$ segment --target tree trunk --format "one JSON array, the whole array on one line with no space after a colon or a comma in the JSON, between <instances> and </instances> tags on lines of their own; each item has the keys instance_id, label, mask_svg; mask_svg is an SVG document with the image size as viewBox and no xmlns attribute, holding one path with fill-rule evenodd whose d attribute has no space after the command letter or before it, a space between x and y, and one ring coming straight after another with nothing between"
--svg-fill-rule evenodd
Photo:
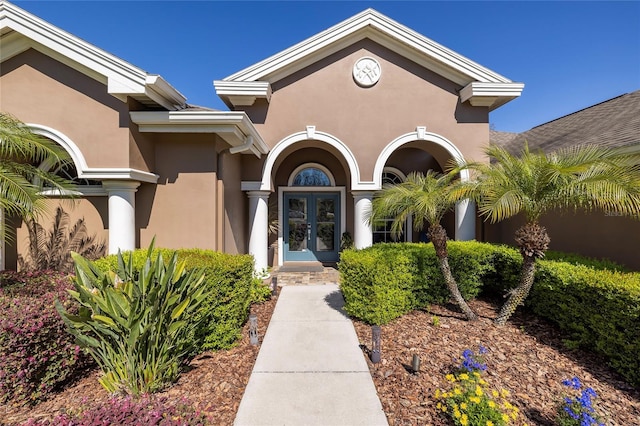
<instances>
[{"instance_id":1,"label":"tree trunk","mask_svg":"<svg viewBox=\"0 0 640 426\"><path fill-rule=\"evenodd\" d=\"M473 321L478 319L477 315L473 312L464 299L461 294L455 279L452 274L448 263L447 242L446 230L439 224L429 226L429 236L434 245L435 250L440 264L440 268L442 272L448 289L455 302L466 316L467 320Z\"/></svg>"},{"instance_id":2,"label":"tree trunk","mask_svg":"<svg viewBox=\"0 0 640 426\"><path fill-rule=\"evenodd\" d=\"M515 239L523 259L523 263L520 281L519 285L511 291L508 299L503 305L498 316L494 322L498 325L504 325L518 307L527 297L533 285L535 276L535 262L537 258L542 258L548 248L550 240L545 229L535 221L527 223L516 231L515 235Z\"/></svg>"},{"instance_id":3,"label":"tree trunk","mask_svg":"<svg viewBox=\"0 0 640 426\"><path fill-rule=\"evenodd\" d=\"M523 260L523 266L521 274L520 284L510 292L509 298L507 300L503 305L498 316L495 320L495 325L504 325L518 307L527 297L533 284L535 275L535 262L536 258L533 256L525 256Z\"/></svg>"}]
</instances>

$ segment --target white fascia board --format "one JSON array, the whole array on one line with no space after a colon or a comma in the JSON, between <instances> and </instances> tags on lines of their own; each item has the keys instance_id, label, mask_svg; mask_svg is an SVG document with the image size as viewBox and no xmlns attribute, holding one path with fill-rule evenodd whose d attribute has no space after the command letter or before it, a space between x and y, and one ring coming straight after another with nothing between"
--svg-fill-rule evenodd
<instances>
[{"instance_id":1,"label":"white fascia board","mask_svg":"<svg viewBox=\"0 0 640 426\"><path fill-rule=\"evenodd\" d=\"M364 38L371 38L384 44L384 40L400 48L397 52L419 63L431 65L441 63L442 67L436 67L435 73L450 68L453 74L457 73L466 77L457 81L467 83L471 81L496 82L510 82L510 80L396 22L372 9L368 9L363 12L256 64L227 77L224 81L250 81L263 80L276 81L275 74L281 79L284 68L290 74L309 64L317 61L338 50L344 45L343 41L348 40L349 44Z\"/></svg>"},{"instance_id":2,"label":"white fascia board","mask_svg":"<svg viewBox=\"0 0 640 426\"><path fill-rule=\"evenodd\" d=\"M461 102L469 101L472 106L484 106L488 107L492 110L520 96L524 88L524 83L492 83L472 82L460 90L460 98Z\"/></svg>"},{"instance_id":3,"label":"white fascia board","mask_svg":"<svg viewBox=\"0 0 640 426\"><path fill-rule=\"evenodd\" d=\"M215 80L214 85L215 89L218 96L225 96L229 95L238 96L253 96L267 99L269 102L271 95L271 86L269 82L258 81L246 82L242 82L219 80Z\"/></svg>"},{"instance_id":4,"label":"white fascia board","mask_svg":"<svg viewBox=\"0 0 640 426\"><path fill-rule=\"evenodd\" d=\"M230 143L234 146L241 144L250 135L253 139L253 143L261 154L265 154L270 150L244 111L183 111L138 111L130 112L131 120L139 126L140 132L168 132L191 133L214 133L219 134L223 137L230 134L234 136Z\"/></svg>"},{"instance_id":5,"label":"white fascia board","mask_svg":"<svg viewBox=\"0 0 640 426\"><path fill-rule=\"evenodd\" d=\"M270 83L261 81L241 82L218 80L214 80L214 87L217 95L230 107L245 106L252 106L257 98L265 99L270 102L272 92Z\"/></svg>"},{"instance_id":6,"label":"white fascia board","mask_svg":"<svg viewBox=\"0 0 640 426\"><path fill-rule=\"evenodd\" d=\"M153 173L145 172L140 170L128 168L89 168L80 172L79 173L79 178L95 180L127 180L150 183L157 183L159 176Z\"/></svg>"},{"instance_id":7,"label":"white fascia board","mask_svg":"<svg viewBox=\"0 0 640 426\"><path fill-rule=\"evenodd\" d=\"M9 54L13 56L21 52L16 48L27 48L31 47L44 53L52 51L57 54L53 57L58 60L62 57L67 58L62 62L94 78L98 75L104 76L107 81L108 92L121 100L129 96L144 95L148 89L147 83L148 74L141 69L108 53L49 23L8 2L0 1L0 33L4 34L12 30L29 40L11 48ZM168 96L162 103L170 105L174 104L176 99L185 98L169 85L160 89L151 88L162 96ZM1 60L6 60L4 49L0 54ZM11 41L15 43L16 36L12 34L6 34L11 36ZM185 104L184 99L179 104ZM86 73L87 69L93 72Z\"/></svg>"}]
</instances>

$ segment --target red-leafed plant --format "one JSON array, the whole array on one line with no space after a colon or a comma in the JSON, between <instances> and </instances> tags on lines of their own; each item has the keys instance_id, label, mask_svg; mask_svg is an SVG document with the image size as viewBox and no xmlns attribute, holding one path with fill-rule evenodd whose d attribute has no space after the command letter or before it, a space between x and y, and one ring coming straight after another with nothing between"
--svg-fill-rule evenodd
<instances>
[{"instance_id":1,"label":"red-leafed plant","mask_svg":"<svg viewBox=\"0 0 640 426\"><path fill-rule=\"evenodd\" d=\"M55 298L69 306L69 297L66 290L73 287L69 276L53 272L32 272L20 273L4 271L0 273L0 311L2 315L0 319L0 402L10 401L17 403L33 404L45 399L76 372L87 364L89 358L81 352L79 346L74 343L74 337L66 331L64 323L55 309L54 304Z\"/></svg>"},{"instance_id":2,"label":"red-leafed plant","mask_svg":"<svg viewBox=\"0 0 640 426\"><path fill-rule=\"evenodd\" d=\"M73 426L94 425L145 426L196 426L212 424L207 417L196 410L185 399L172 403L165 397L155 397L147 395L137 398L129 396L123 398L114 397L105 403L89 408L80 407L79 414L64 414L56 416L53 420L38 420L30 419L21 426L52 426L62 425Z\"/></svg>"}]
</instances>

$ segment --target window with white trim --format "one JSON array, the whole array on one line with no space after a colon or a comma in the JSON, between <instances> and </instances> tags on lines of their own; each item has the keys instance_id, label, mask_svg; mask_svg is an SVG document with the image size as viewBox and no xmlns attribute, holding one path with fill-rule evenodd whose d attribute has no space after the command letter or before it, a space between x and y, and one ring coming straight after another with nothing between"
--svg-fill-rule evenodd
<instances>
[{"instance_id":1,"label":"window with white trim","mask_svg":"<svg viewBox=\"0 0 640 426\"><path fill-rule=\"evenodd\" d=\"M398 237L392 233L391 229L394 218L389 216L388 218L380 219L373 230L373 243L403 242L411 240L411 236L407 233L410 232L410 219L408 219L403 226L402 234ZM405 176L400 170L389 167L385 167L382 176L382 185L395 185L401 183L405 180Z\"/></svg>"}]
</instances>

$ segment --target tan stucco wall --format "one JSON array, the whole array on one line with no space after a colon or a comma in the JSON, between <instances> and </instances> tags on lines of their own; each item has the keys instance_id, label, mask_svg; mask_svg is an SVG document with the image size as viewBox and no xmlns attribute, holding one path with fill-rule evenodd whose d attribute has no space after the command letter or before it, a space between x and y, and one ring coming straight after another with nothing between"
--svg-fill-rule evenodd
<instances>
[{"instance_id":1,"label":"tan stucco wall","mask_svg":"<svg viewBox=\"0 0 640 426\"><path fill-rule=\"evenodd\" d=\"M640 271L640 221L625 217L615 216L608 216L601 212L584 213L583 212L561 214L554 213L544 216L540 221L542 225L546 227L551 240L549 249L560 251L580 254L589 257L610 259L634 269ZM514 233L524 222L522 216L493 225L485 224L484 229L484 237L488 241L514 245Z\"/></svg>"},{"instance_id":2,"label":"tan stucco wall","mask_svg":"<svg viewBox=\"0 0 640 426\"><path fill-rule=\"evenodd\" d=\"M304 131L307 125L315 125L317 131L329 133L348 145L358 161L362 180L372 180L374 165L383 148L399 136L416 130L416 126L426 126L428 132L436 133L448 139L470 160L482 160L482 147L489 142L488 108L460 105L457 91L461 88L432 72L369 40L363 40L277 82L272 83L273 94L270 103L258 102L247 111L267 144L272 147L282 139L296 132ZM363 88L354 83L351 69L358 58L369 55L380 62L382 70L380 81L373 87ZM256 180L254 166L242 178L246 180ZM441 163L447 162L440 150L436 153ZM420 142L427 149L434 147L432 143Z\"/></svg>"},{"instance_id":3,"label":"tan stucco wall","mask_svg":"<svg viewBox=\"0 0 640 426\"><path fill-rule=\"evenodd\" d=\"M240 253L247 253L248 249L248 201L247 194L241 190L242 155L234 154L236 155L225 154L222 159L224 197L224 220L223 224L224 230L224 252L233 254Z\"/></svg>"},{"instance_id":4,"label":"tan stucco wall","mask_svg":"<svg viewBox=\"0 0 640 426\"><path fill-rule=\"evenodd\" d=\"M48 231L50 231L53 223L57 206L61 206L65 212L69 214L68 232L79 219L83 219L89 236L95 236L97 241L108 243L108 204L107 197L87 197L83 199L50 199L46 201L46 212L36 221ZM16 238L14 247L8 247L6 269L16 269L17 265L17 259L16 257L18 253L25 255L28 253L29 241L29 235L25 223L17 219L15 223L19 224L16 230Z\"/></svg>"},{"instance_id":5,"label":"tan stucco wall","mask_svg":"<svg viewBox=\"0 0 640 426\"><path fill-rule=\"evenodd\" d=\"M128 106L107 93L106 84L97 81L30 48L21 54L4 61L0 69L0 109L13 115L22 121L46 126L61 132L73 141L82 152L89 167L130 167L129 158L131 153ZM141 166L145 163L136 157L136 165Z\"/></svg>"},{"instance_id":6,"label":"tan stucco wall","mask_svg":"<svg viewBox=\"0 0 640 426\"><path fill-rule=\"evenodd\" d=\"M157 134L152 137L155 148L155 172L159 177L157 185L143 184L136 194L137 225L140 229L140 245L145 248L150 242L155 235L157 246L173 248L194 247L210 249L216 249L216 189L217 153L215 136L203 134Z\"/></svg>"}]
</instances>

